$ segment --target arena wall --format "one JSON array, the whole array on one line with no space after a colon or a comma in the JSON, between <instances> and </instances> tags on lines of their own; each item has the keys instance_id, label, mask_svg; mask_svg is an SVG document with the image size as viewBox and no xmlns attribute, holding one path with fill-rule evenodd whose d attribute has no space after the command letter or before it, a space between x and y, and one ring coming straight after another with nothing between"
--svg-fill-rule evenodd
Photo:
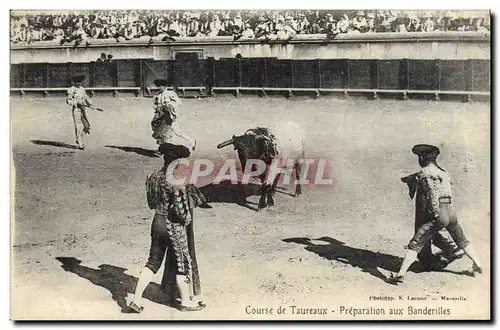
<instances>
[{"instance_id":1,"label":"arena wall","mask_svg":"<svg viewBox=\"0 0 500 330\"><path fill-rule=\"evenodd\" d=\"M489 95L490 85L490 33L461 32L419 33L373 33L341 35L329 40L323 35L307 35L288 41L273 41L265 42L253 40L235 42L232 38L180 38L174 42L163 42L159 40L139 39L129 41L91 40L88 45L60 45L53 42L40 42L27 46L11 45L11 88L15 91L37 88L52 89L69 87L72 74L82 73L87 76L87 86L96 90L108 88L135 90L137 94L150 93L155 77L167 77L172 84L183 91L193 89L198 90L202 93L229 90L270 90L274 89L296 91L372 91L389 92L393 91L452 92L471 95L471 91ZM109 62L97 60L104 54L113 56Z\"/></svg>"}]
</instances>

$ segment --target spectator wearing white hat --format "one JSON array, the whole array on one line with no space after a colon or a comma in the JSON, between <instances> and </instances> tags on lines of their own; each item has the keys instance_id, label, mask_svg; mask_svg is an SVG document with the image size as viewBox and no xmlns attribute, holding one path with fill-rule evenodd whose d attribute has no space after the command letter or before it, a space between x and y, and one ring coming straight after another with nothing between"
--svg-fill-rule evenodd
<instances>
[{"instance_id":1,"label":"spectator wearing white hat","mask_svg":"<svg viewBox=\"0 0 500 330\"><path fill-rule=\"evenodd\" d=\"M186 12L184 13L183 13L178 22L179 32L179 36L182 37L186 37L188 34L188 25L189 25L188 21L190 16L190 13Z\"/></svg>"},{"instance_id":2,"label":"spectator wearing white hat","mask_svg":"<svg viewBox=\"0 0 500 330\"><path fill-rule=\"evenodd\" d=\"M275 34L276 32L276 27L278 23L278 18L279 14L275 12L271 12L269 15L268 19L266 19L264 16L264 20L267 20L268 28L269 33L271 34Z\"/></svg>"},{"instance_id":3,"label":"spectator wearing white hat","mask_svg":"<svg viewBox=\"0 0 500 330\"><path fill-rule=\"evenodd\" d=\"M177 17L172 17L170 21L170 22L167 33L170 36L180 36L180 28L179 23Z\"/></svg>"},{"instance_id":4,"label":"spectator wearing white hat","mask_svg":"<svg viewBox=\"0 0 500 330\"><path fill-rule=\"evenodd\" d=\"M124 35L123 35L126 40L131 40L137 37L137 25L134 23L136 22L128 22L125 27L124 30Z\"/></svg>"},{"instance_id":5,"label":"spectator wearing white hat","mask_svg":"<svg viewBox=\"0 0 500 330\"><path fill-rule=\"evenodd\" d=\"M407 31L410 32L420 32L422 31L422 27L420 23L420 21L418 17L414 15L410 15L408 18L408 24L406 28Z\"/></svg>"},{"instance_id":6,"label":"spectator wearing white hat","mask_svg":"<svg viewBox=\"0 0 500 330\"><path fill-rule=\"evenodd\" d=\"M207 34L209 36L213 37L218 36L222 26L221 21L218 14L214 14L209 24L209 30Z\"/></svg>"},{"instance_id":7,"label":"spectator wearing white hat","mask_svg":"<svg viewBox=\"0 0 500 330\"><path fill-rule=\"evenodd\" d=\"M53 31L52 36L53 34L53 40L59 42L63 39L65 35L64 34L64 30L62 28L58 27L56 27Z\"/></svg>"},{"instance_id":8,"label":"spectator wearing white hat","mask_svg":"<svg viewBox=\"0 0 500 330\"><path fill-rule=\"evenodd\" d=\"M198 27L198 32L197 36L207 36L210 30L210 24L208 20L208 15L204 13L204 14L201 15Z\"/></svg>"},{"instance_id":9,"label":"spectator wearing white hat","mask_svg":"<svg viewBox=\"0 0 500 330\"><path fill-rule=\"evenodd\" d=\"M367 15L367 21L366 19L367 24L366 28L364 32L376 32L376 20L375 13L371 12L370 11Z\"/></svg>"},{"instance_id":10,"label":"spectator wearing white hat","mask_svg":"<svg viewBox=\"0 0 500 330\"><path fill-rule=\"evenodd\" d=\"M19 26L19 21L13 19L11 22L11 27L10 31L11 35L11 42L15 42L14 43L22 41L22 29L20 25Z\"/></svg>"},{"instance_id":11,"label":"spectator wearing white hat","mask_svg":"<svg viewBox=\"0 0 500 330\"><path fill-rule=\"evenodd\" d=\"M226 13L222 15L221 21L221 25L219 33L219 36L230 36L231 34L231 19L229 14Z\"/></svg>"},{"instance_id":12,"label":"spectator wearing white hat","mask_svg":"<svg viewBox=\"0 0 500 330\"><path fill-rule=\"evenodd\" d=\"M165 36L168 32L170 28L170 22L169 22L167 17L166 14L164 16L159 18L157 22L156 29L157 35L160 36Z\"/></svg>"},{"instance_id":13,"label":"spectator wearing white hat","mask_svg":"<svg viewBox=\"0 0 500 330\"><path fill-rule=\"evenodd\" d=\"M358 11L356 15L357 16L353 18L352 23L352 27L353 27L352 31L360 33L365 31L368 25L366 20L365 15L363 11Z\"/></svg>"},{"instance_id":14,"label":"spectator wearing white hat","mask_svg":"<svg viewBox=\"0 0 500 330\"><path fill-rule=\"evenodd\" d=\"M278 20L276 36L277 39L284 40L289 40L295 37L296 36L296 32L290 25L286 24L285 20L281 16Z\"/></svg>"},{"instance_id":15,"label":"spectator wearing white hat","mask_svg":"<svg viewBox=\"0 0 500 330\"><path fill-rule=\"evenodd\" d=\"M245 23L244 28L244 29L241 35L241 39L253 39L255 38L255 34L252 28L251 27L250 23Z\"/></svg>"},{"instance_id":16,"label":"spectator wearing white hat","mask_svg":"<svg viewBox=\"0 0 500 330\"><path fill-rule=\"evenodd\" d=\"M395 28L395 32L397 32L402 33L407 32L406 25L406 18L405 18L403 13L399 13L396 18L394 22Z\"/></svg>"},{"instance_id":17,"label":"spectator wearing white hat","mask_svg":"<svg viewBox=\"0 0 500 330\"><path fill-rule=\"evenodd\" d=\"M231 23L231 30L233 35L240 35L244 28L244 23L242 19L241 13L238 12L233 19Z\"/></svg>"},{"instance_id":18,"label":"spectator wearing white hat","mask_svg":"<svg viewBox=\"0 0 500 330\"><path fill-rule=\"evenodd\" d=\"M296 32L297 30L297 25L296 21L295 21L293 16L289 15L286 15L285 18L285 24Z\"/></svg>"},{"instance_id":19,"label":"spectator wearing white hat","mask_svg":"<svg viewBox=\"0 0 500 330\"><path fill-rule=\"evenodd\" d=\"M487 25L485 23L485 19L481 17L477 18L474 23L473 31L485 32L489 31L489 29Z\"/></svg>"},{"instance_id":20,"label":"spectator wearing white hat","mask_svg":"<svg viewBox=\"0 0 500 330\"><path fill-rule=\"evenodd\" d=\"M264 37L270 34L270 27L269 23L264 16L262 16L262 15L258 17L258 23L255 29L255 38L266 38Z\"/></svg>"},{"instance_id":21,"label":"spectator wearing white hat","mask_svg":"<svg viewBox=\"0 0 500 330\"><path fill-rule=\"evenodd\" d=\"M199 14L194 13L193 12L189 18L188 23L187 36L192 37L196 36L199 32L199 21L198 23Z\"/></svg>"},{"instance_id":22,"label":"spectator wearing white hat","mask_svg":"<svg viewBox=\"0 0 500 330\"><path fill-rule=\"evenodd\" d=\"M435 31L435 23L430 14L425 14L425 20L423 24L422 25L422 31L425 32L431 32Z\"/></svg>"},{"instance_id":23,"label":"spectator wearing white hat","mask_svg":"<svg viewBox=\"0 0 500 330\"><path fill-rule=\"evenodd\" d=\"M309 29L309 25L310 25L305 15L303 14L299 14L298 16L298 20L296 28L297 33L300 34L307 34Z\"/></svg>"},{"instance_id":24,"label":"spectator wearing white hat","mask_svg":"<svg viewBox=\"0 0 500 330\"><path fill-rule=\"evenodd\" d=\"M337 22L337 29L339 32L340 33L347 33L349 30L350 26L350 22L349 18L347 14L343 14L342 18Z\"/></svg>"},{"instance_id":25,"label":"spectator wearing white hat","mask_svg":"<svg viewBox=\"0 0 500 330\"><path fill-rule=\"evenodd\" d=\"M88 38L87 34L80 23L79 22L76 26L76 28L73 33L72 36L73 37L72 39L76 41L76 45L77 45L82 42L87 40Z\"/></svg>"},{"instance_id":26,"label":"spectator wearing white hat","mask_svg":"<svg viewBox=\"0 0 500 330\"><path fill-rule=\"evenodd\" d=\"M392 32L396 29L393 27L396 17L392 15L390 11L384 11L379 13L378 18L379 18L376 31L379 32Z\"/></svg>"}]
</instances>

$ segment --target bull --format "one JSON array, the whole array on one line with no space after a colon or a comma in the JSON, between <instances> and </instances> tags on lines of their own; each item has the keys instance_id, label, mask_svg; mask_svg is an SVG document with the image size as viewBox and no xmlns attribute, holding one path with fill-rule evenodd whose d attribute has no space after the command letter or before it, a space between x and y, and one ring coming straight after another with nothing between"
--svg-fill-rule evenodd
<instances>
[{"instance_id":1,"label":"bull","mask_svg":"<svg viewBox=\"0 0 500 330\"><path fill-rule=\"evenodd\" d=\"M286 173L290 175L295 170L296 183L294 197L298 197L302 192L300 182L305 145L305 135L302 129L298 124L291 122L286 122L270 128L266 127L258 127L249 129L242 135L237 136L233 134L232 138L217 145L218 149L233 145L238 154L239 160L244 171L248 171L247 164L249 160L262 160L266 165L264 171L257 176L262 183L259 192L261 196L259 201L258 208L259 211L264 208L274 206L274 197L279 179ZM273 161L279 171L270 171Z\"/></svg>"}]
</instances>

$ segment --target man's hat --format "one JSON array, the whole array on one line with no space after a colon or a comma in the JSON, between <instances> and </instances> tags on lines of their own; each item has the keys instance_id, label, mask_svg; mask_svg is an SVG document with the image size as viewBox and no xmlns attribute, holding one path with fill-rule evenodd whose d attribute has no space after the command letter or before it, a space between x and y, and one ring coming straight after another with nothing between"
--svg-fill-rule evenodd
<instances>
[{"instance_id":1,"label":"man's hat","mask_svg":"<svg viewBox=\"0 0 500 330\"><path fill-rule=\"evenodd\" d=\"M440 153L440 151L438 147L432 145L422 144L417 144L412 148L412 152L417 155L420 156L430 156L437 157Z\"/></svg>"},{"instance_id":2,"label":"man's hat","mask_svg":"<svg viewBox=\"0 0 500 330\"><path fill-rule=\"evenodd\" d=\"M184 158L188 158L191 154L191 152L186 146L173 144L171 143L165 143L160 145L159 150L160 154L164 154L164 160L172 160L172 158L177 159Z\"/></svg>"},{"instance_id":3,"label":"man's hat","mask_svg":"<svg viewBox=\"0 0 500 330\"><path fill-rule=\"evenodd\" d=\"M80 83L84 81L85 79L85 75L80 74L78 75L74 75L72 78L73 82L78 83Z\"/></svg>"},{"instance_id":4,"label":"man's hat","mask_svg":"<svg viewBox=\"0 0 500 330\"><path fill-rule=\"evenodd\" d=\"M158 87L162 86L166 86L168 85L168 81L165 79L155 79L154 82L155 86Z\"/></svg>"}]
</instances>

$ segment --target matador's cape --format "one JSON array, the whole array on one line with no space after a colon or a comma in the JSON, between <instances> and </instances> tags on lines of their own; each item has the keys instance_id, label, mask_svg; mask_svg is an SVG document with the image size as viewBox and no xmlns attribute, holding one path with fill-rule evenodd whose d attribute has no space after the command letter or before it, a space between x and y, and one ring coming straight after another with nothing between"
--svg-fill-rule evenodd
<instances>
[{"instance_id":1,"label":"matador's cape","mask_svg":"<svg viewBox=\"0 0 500 330\"><path fill-rule=\"evenodd\" d=\"M147 178L146 182L147 198L149 207L153 209L157 207L161 198L165 198L164 189L170 190L172 198L171 203L173 207L179 211L175 212L179 214L184 214L188 217L186 229L189 251L192 261L192 275L193 293L196 297L201 294L201 286L196 255L194 237L194 224L193 209L207 202L206 198L196 186L190 184L182 187L171 188L166 181L165 168L155 172ZM177 262L175 254L171 248L167 250L163 277L161 285L161 290L172 299L180 298L176 282L176 276Z\"/></svg>"}]
</instances>

